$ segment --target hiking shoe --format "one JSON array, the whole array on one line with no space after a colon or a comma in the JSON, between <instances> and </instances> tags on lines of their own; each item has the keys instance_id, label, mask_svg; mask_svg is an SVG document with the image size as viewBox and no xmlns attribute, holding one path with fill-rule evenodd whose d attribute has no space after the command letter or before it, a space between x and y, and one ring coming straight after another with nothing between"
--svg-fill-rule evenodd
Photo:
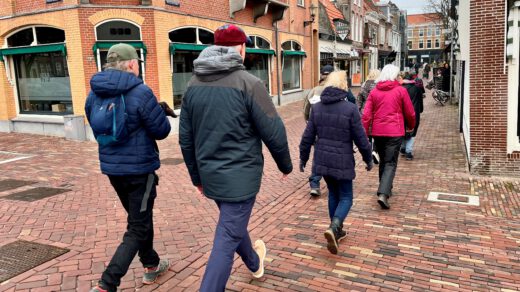
<instances>
[{"instance_id":1,"label":"hiking shoe","mask_svg":"<svg viewBox=\"0 0 520 292\"><path fill-rule=\"evenodd\" d=\"M259 269L255 272L252 273L253 277L257 278L261 278L264 274L264 263L267 252L267 249L265 243L261 240L256 240L254 245L253 247L256 253L258 254L259 258Z\"/></svg>"},{"instance_id":2,"label":"hiking shoe","mask_svg":"<svg viewBox=\"0 0 520 292\"><path fill-rule=\"evenodd\" d=\"M101 288L98 284L97 286L92 288L90 291L91 292L108 292L108 290Z\"/></svg>"},{"instance_id":3,"label":"hiking shoe","mask_svg":"<svg viewBox=\"0 0 520 292\"><path fill-rule=\"evenodd\" d=\"M337 254L338 252L338 243L336 238L336 234L335 234L333 229L331 228L329 228L325 231L324 236L327 241L327 248L331 254Z\"/></svg>"},{"instance_id":4,"label":"hiking shoe","mask_svg":"<svg viewBox=\"0 0 520 292\"><path fill-rule=\"evenodd\" d=\"M336 240L339 244L339 241L345 238L346 238L347 234L347 232L341 229L340 229L336 235Z\"/></svg>"},{"instance_id":5,"label":"hiking shoe","mask_svg":"<svg viewBox=\"0 0 520 292\"><path fill-rule=\"evenodd\" d=\"M388 196L384 194L379 194L378 197L378 202L382 209L390 209L390 206L388 202Z\"/></svg>"},{"instance_id":6,"label":"hiking shoe","mask_svg":"<svg viewBox=\"0 0 520 292\"><path fill-rule=\"evenodd\" d=\"M145 273L144 271L142 283L146 285L153 284L159 276L165 273L169 268L169 261L166 259L162 260L160 260L159 264L157 267L153 268L145 268Z\"/></svg>"},{"instance_id":7,"label":"hiking shoe","mask_svg":"<svg viewBox=\"0 0 520 292\"><path fill-rule=\"evenodd\" d=\"M415 157L411 154L413 153L406 153L406 160L413 160L414 158Z\"/></svg>"},{"instance_id":8,"label":"hiking shoe","mask_svg":"<svg viewBox=\"0 0 520 292\"><path fill-rule=\"evenodd\" d=\"M310 192L310 195L314 197L317 197L321 195L320 189L318 188L312 188Z\"/></svg>"}]
</instances>

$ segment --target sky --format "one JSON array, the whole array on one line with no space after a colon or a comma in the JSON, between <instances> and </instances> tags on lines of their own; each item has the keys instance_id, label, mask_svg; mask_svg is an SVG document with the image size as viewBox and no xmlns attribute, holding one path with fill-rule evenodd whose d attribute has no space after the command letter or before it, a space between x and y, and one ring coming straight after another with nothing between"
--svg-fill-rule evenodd
<instances>
[{"instance_id":1,"label":"sky","mask_svg":"<svg viewBox=\"0 0 520 292\"><path fill-rule=\"evenodd\" d=\"M407 10L408 14L417 14L424 13L424 7L426 4L426 0L392 0L393 4L394 3L401 9Z\"/></svg>"}]
</instances>

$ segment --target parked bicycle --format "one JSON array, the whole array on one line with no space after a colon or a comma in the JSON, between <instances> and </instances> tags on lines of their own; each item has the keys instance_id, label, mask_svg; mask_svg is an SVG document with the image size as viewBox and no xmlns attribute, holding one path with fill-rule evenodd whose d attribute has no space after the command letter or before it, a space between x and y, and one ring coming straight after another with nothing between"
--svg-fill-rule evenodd
<instances>
[{"instance_id":1,"label":"parked bicycle","mask_svg":"<svg viewBox=\"0 0 520 292\"><path fill-rule=\"evenodd\" d=\"M442 77L434 77L433 79L429 81L427 85L425 87L430 90L432 90L432 96L436 102L442 106L447 103L450 98L449 93L441 90L442 86Z\"/></svg>"}]
</instances>

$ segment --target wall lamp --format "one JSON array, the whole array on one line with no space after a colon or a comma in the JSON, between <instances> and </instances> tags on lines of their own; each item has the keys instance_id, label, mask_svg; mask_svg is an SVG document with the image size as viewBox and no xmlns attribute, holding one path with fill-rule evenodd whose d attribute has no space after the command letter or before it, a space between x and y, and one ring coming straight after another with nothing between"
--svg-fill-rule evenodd
<instances>
[{"instance_id":1,"label":"wall lamp","mask_svg":"<svg viewBox=\"0 0 520 292\"><path fill-rule=\"evenodd\" d=\"M307 21L304 21L304 27L305 27L311 24L315 21L316 13L317 15L318 6L315 6L314 3L311 3L311 5L309 7L310 14L311 20Z\"/></svg>"}]
</instances>

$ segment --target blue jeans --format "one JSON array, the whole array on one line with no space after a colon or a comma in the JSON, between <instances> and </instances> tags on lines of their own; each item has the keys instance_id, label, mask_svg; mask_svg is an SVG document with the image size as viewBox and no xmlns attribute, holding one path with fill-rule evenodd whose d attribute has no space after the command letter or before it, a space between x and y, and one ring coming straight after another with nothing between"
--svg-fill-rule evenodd
<instances>
[{"instance_id":1,"label":"blue jeans","mask_svg":"<svg viewBox=\"0 0 520 292\"><path fill-rule=\"evenodd\" d=\"M153 248L154 231L153 226L153 211L154 201L156 197L156 186L158 183L158 176L154 173L149 174L128 176L109 176L110 181L128 215L127 220L127 230L123 237L123 241L118 247L109 264L103 273L101 279L101 285L109 291L115 291L120 284L120 279L126 274L131 263L137 253L143 266L147 268L158 266L160 260L158 255Z\"/></svg>"},{"instance_id":2,"label":"blue jeans","mask_svg":"<svg viewBox=\"0 0 520 292\"><path fill-rule=\"evenodd\" d=\"M331 177L325 176L324 178L328 188L329 195L328 202L329 212L329 216L331 220L335 217L339 219L343 223L348 214L352 206L353 202L353 185L352 180L337 180Z\"/></svg>"},{"instance_id":3,"label":"blue jeans","mask_svg":"<svg viewBox=\"0 0 520 292\"><path fill-rule=\"evenodd\" d=\"M319 189L320 187L320 181L322 178L322 176L317 175L313 173L312 173L310 177L309 178L310 188L313 189Z\"/></svg>"},{"instance_id":4,"label":"blue jeans","mask_svg":"<svg viewBox=\"0 0 520 292\"><path fill-rule=\"evenodd\" d=\"M216 229L213 246L201 284L200 291L205 292L224 291L227 282L231 272L235 251L240 256L247 267L250 271L255 272L259 269L260 262L258 255L253 249L247 228L251 213L256 199L254 197L245 201L231 203L229 202L215 201L220 211L219 218Z\"/></svg>"},{"instance_id":5,"label":"blue jeans","mask_svg":"<svg viewBox=\"0 0 520 292\"><path fill-rule=\"evenodd\" d=\"M408 139L404 139L402 144L401 149L405 149L405 152L411 154L413 150L413 148L415 137L411 137Z\"/></svg>"}]
</instances>

